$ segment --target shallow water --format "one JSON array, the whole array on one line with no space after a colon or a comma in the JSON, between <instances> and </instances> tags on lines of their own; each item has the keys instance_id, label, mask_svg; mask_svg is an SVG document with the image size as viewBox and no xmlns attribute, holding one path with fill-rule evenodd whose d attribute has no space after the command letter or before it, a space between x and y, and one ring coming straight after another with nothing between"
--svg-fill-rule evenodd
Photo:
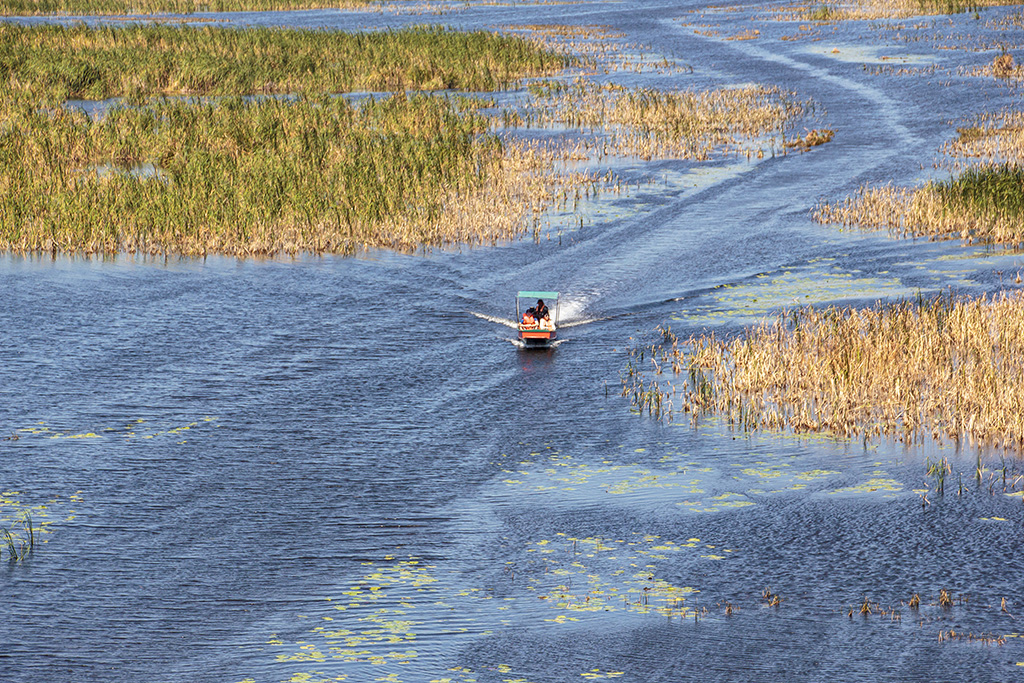
<instances>
[{"instance_id":1,"label":"shallow water","mask_svg":"<svg viewBox=\"0 0 1024 683\"><path fill-rule=\"evenodd\" d=\"M623 80L675 88L758 82L781 84L819 102L818 118L836 131L835 141L809 152L753 161L621 163L614 170L638 186L584 205L588 220L553 218L539 241L407 256L390 254L257 261L0 257L0 438L0 518L7 529L26 507L46 530L28 560L0 566L0 680L149 681L640 681L723 680L1010 681L1022 671L1021 497L1004 495L992 472L1004 464L997 453L982 454L986 483L975 485L976 452L972 448L733 432L714 422L661 424L632 412L618 391L630 338L649 338L660 323L682 334L708 329L727 334L782 306L838 301L858 304L943 290L991 292L1023 266L1020 255L942 242L903 241L813 224L808 212L820 198L840 198L866 182L913 183L923 178L960 116L1009 104L1015 93L992 82L962 78L939 90L925 77L873 76L847 54L934 59L949 68L988 61L991 55L891 43L865 22L827 28L827 41L782 41L798 24L758 22L759 40L725 41L752 26L742 11L693 18L690 5L585 4L456 8L442 15L321 12L228 16L233 23L357 27L436 21L461 26L549 23L608 24L654 53L694 66L693 74L627 74ZM515 290L551 288L563 292L562 345L548 352L525 352L508 343ZM925 463L947 456L964 485L937 497ZM949 631L1007 638L1003 645L938 636ZM684 23L714 19L721 35L705 38ZM987 30L966 16L953 18L949 33ZM940 588L952 591L953 607L938 606Z\"/></svg>"}]
</instances>

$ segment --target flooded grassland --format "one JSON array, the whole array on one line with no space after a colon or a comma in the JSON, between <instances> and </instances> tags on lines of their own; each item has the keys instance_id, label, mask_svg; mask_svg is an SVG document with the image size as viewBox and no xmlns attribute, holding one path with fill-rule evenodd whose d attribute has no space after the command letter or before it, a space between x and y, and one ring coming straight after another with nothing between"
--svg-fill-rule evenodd
<instances>
[{"instance_id":1,"label":"flooded grassland","mask_svg":"<svg viewBox=\"0 0 1024 683\"><path fill-rule=\"evenodd\" d=\"M0 268L0 530L0 597L9 610L0 627L0 679L16 681L360 681L542 683L575 680L1010 680L1024 668L1019 541L1024 473L1020 458L1018 240L947 231L953 239L923 240L932 213L913 214L915 230L878 230L866 220L821 221L822 212L885 184L929 195L942 215L999 215L1011 232L1018 212L1002 198L1015 179L1015 61L994 71L1014 8L834 21L830 8L668 5L641 11L610 2L427 5L426 12L304 12L198 16L252 31L23 32L16 40L133 41L194 45L131 71L129 58L38 63L61 86L33 93L42 72L8 64L4 92L5 251ZM499 77L489 87L405 68L431 59L404 54L383 81L330 81L332 32L278 34L269 27L402 30L431 16L461 32L422 32L437 42L508 46L491 32L526 37L540 66ZM563 292L563 344L551 352L525 353L504 342L511 295L541 286ZM189 74L217 74L233 39L265 46L249 77L194 79L209 90L179 87ZM92 62L107 64L79 92L68 77ZM286 63L270 59L280 39L309 54ZM85 114L67 98L126 97ZM457 218L481 231L447 232Z\"/></svg>"}]
</instances>

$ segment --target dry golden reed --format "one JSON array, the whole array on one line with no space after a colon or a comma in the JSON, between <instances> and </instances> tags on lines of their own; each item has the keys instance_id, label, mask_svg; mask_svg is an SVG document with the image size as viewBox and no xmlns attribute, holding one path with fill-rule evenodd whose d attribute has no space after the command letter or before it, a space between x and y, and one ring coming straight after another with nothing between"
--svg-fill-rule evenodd
<instances>
[{"instance_id":1,"label":"dry golden reed","mask_svg":"<svg viewBox=\"0 0 1024 683\"><path fill-rule=\"evenodd\" d=\"M1015 108L996 113L978 116L966 125L957 128L957 137L944 145L941 151L947 156L953 159L975 159L985 162L1011 162L1019 165L1024 163L1024 114Z\"/></svg>"},{"instance_id":2,"label":"dry golden reed","mask_svg":"<svg viewBox=\"0 0 1024 683\"><path fill-rule=\"evenodd\" d=\"M722 414L732 426L744 429L790 429L796 432L827 431L841 436L886 435L908 441L929 438L972 441L1020 450L1024 445L1024 303L1024 293L1018 291L973 300L944 296L859 310L847 307L805 308L784 312L726 341L710 333L682 340L666 328L659 344L633 349L623 379L623 391L639 408L663 417L682 412L695 415Z\"/></svg>"},{"instance_id":3,"label":"dry golden reed","mask_svg":"<svg viewBox=\"0 0 1024 683\"><path fill-rule=\"evenodd\" d=\"M1024 226L1020 215L1003 212L995 207L987 209L963 204L952 207L936 189L937 185L933 183L918 189L901 188L890 185L874 187L864 186L853 196L836 203L822 203L813 212L813 217L817 222L870 229L886 230L894 237L926 237L936 239L960 239L967 243L987 243L1014 246L1024 243Z\"/></svg>"},{"instance_id":4,"label":"dry golden reed","mask_svg":"<svg viewBox=\"0 0 1024 683\"><path fill-rule=\"evenodd\" d=\"M957 137L943 146L947 166L958 173L946 181L932 181L918 188L902 188L891 185L861 187L855 195L836 202L821 202L812 213L817 222L884 230L897 237L926 237L938 239L961 239L967 243L988 243L1016 247L1024 243L1024 119L1019 112L1010 110L998 114L979 116L971 123L957 129Z\"/></svg>"},{"instance_id":5,"label":"dry golden reed","mask_svg":"<svg viewBox=\"0 0 1024 683\"><path fill-rule=\"evenodd\" d=\"M796 119L807 114L813 108L813 103L796 100L792 94L776 88L757 85L701 91L668 92L650 89L595 84L587 81L578 82L543 93L519 115L505 119L506 126L557 125L600 133L594 142L608 149L610 154L634 156L643 159L661 158L708 159L718 150L738 152L777 146L781 154L785 147L785 134Z\"/></svg>"},{"instance_id":6,"label":"dry golden reed","mask_svg":"<svg viewBox=\"0 0 1024 683\"><path fill-rule=\"evenodd\" d=\"M825 2L779 8L777 12L781 18L821 22L833 22L847 20L899 19L925 15L958 14L968 12L975 12L983 8L1019 4L1011 0L855 0L851 2Z\"/></svg>"}]
</instances>

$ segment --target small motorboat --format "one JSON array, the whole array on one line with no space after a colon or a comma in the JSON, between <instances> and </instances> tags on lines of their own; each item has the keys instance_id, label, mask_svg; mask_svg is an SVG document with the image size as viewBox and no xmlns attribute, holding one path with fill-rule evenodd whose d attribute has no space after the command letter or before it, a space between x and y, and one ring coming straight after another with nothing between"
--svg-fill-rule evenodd
<instances>
[{"instance_id":1,"label":"small motorboat","mask_svg":"<svg viewBox=\"0 0 1024 683\"><path fill-rule=\"evenodd\" d=\"M559 293L550 291L519 291L516 296L516 318L518 322L518 337L525 348L547 348L551 346L557 337L556 327L558 323L559 303ZM538 308L542 309L539 316L535 314ZM553 306L549 307L546 302L552 302Z\"/></svg>"}]
</instances>

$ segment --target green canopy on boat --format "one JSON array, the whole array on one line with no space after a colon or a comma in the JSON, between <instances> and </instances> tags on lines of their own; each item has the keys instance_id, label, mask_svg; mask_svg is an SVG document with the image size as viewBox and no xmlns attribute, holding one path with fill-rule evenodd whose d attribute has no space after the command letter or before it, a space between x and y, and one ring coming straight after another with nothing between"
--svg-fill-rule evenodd
<instances>
[{"instance_id":1,"label":"green canopy on boat","mask_svg":"<svg viewBox=\"0 0 1024 683\"><path fill-rule=\"evenodd\" d=\"M550 299L557 299L559 295L559 292L543 291L519 291L517 294L517 298L527 298Z\"/></svg>"}]
</instances>

